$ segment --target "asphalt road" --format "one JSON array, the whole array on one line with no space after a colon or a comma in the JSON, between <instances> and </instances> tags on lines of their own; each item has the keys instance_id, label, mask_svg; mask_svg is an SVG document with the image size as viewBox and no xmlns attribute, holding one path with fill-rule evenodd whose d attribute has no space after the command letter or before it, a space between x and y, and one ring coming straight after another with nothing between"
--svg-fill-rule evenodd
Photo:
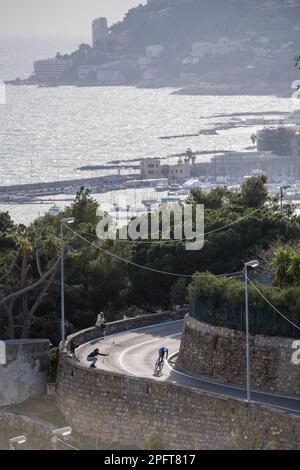
<instances>
[{"instance_id":1,"label":"asphalt road","mask_svg":"<svg viewBox=\"0 0 300 470\"><path fill-rule=\"evenodd\" d=\"M173 370L172 355L178 352L182 333L183 321L180 320L152 326L104 337L85 344L76 349L76 356L85 367L90 367L87 357L95 348L99 348L100 352L109 355L108 357L99 356L95 367L104 370L118 372L127 375L152 379L160 381L166 381L185 386L199 389L209 393L229 396L235 398L246 399L246 392L244 388L232 385L225 385L209 379L202 379ZM276 395L263 392L252 391L252 401L271 406L275 408L295 413L300 415L300 399L281 395ZM165 345L169 351L169 361L165 363L162 375L158 377L154 375L154 366L158 356L158 349Z\"/></svg>"}]
</instances>

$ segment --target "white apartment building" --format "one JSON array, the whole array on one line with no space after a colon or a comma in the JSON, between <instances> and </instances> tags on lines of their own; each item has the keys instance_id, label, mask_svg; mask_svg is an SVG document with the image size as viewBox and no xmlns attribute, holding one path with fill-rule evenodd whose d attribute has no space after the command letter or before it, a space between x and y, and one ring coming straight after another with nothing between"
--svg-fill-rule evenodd
<instances>
[{"instance_id":1,"label":"white apartment building","mask_svg":"<svg viewBox=\"0 0 300 470\"><path fill-rule=\"evenodd\" d=\"M120 71L116 70L108 70L102 69L97 72L97 83L101 85L120 85L124 84L124 77L122 73Z\"/></svg>"},{"instance_id":2,"label":"white apartment building","mask_svg":"<svg viewBox=\"0 0 300 470\"><path fill-rule=\"evenodd\" d=\"M177 164L171 165L162 165L159 158L149 158L141 161L140 172L142 178L149 179L168 178L174 180L183 180L189 178L191 174L191 165L190 161L186 159L183 161L179 160Z\"/></svg>"},{"instance_id":3,"label":"white apartment building","mask_svg":"<svg viewBox=\"0 0 300 470\"><path fill-rule=\"evenodd\" d=\"M97 78L97 74L101 67L100 65L82 65L78 67L78 80L81 81L96 80Z\"/></svg>"},{"instance_id":4,"label":"white apartment building","mask_svg":"<svg viewBox=\"0 0 300 470\"><path fill-rule=\"evenodd\" d=\"M36 79L39 83L46 83L57 82L62 80L66 71L72 66L72 60L56 59L49 59L47 60L42 60L34 62L34 72Z\"/></svg>"},{"instance_id":5,"label":"white apartment building","mask_svg":"<svg viewBox=\"0 0 300 470\"><path fill-rule=\"evenodd\" d=\"M203 57L206 55L216 56L217 55L224 55L241 50L241 44L237 42L229 41L221 41L217 43L211 42L207 42L195 43L192 45L192 49L191 56L194 57Z\"/></svg>"},{"instance_id":6,"label":"white apartment building","mask_svg":"<svg viewBox=\"0 0 300 470\"><path fill-rule=\"evenodd\" d=\"M152 58L156 58L160 56L164 49L164 47L160 44L156 45L151 45L146 47L146 57Z\"/></svg>"},{"instance_id":7,"label":"white apartment building","mask_svg":"<svg viewBox=\"0 0 300 470\"><path fill-rule=\"evenodd\" d=\"M140 68L144 68L150 65L152 61L151 58L147 57L141 57L138 59L138 63L140 67Z\"/></svg>"},{"instance_id":8,"label":"white apartment building","mask_svg":"<svg viewBox=\"0 0 300 470\"><path fill-rule=\"evenodd\" d=\"M151 158L147 159L141 160L140 172L142 177L147 178L161 178L162 174L161 173L161 163L159 158Z\"/></svg>"},{"instance_id":9,"label":"white apartment building","mask_svg":"<svg viewBox=\"0 0 300 470\"><path fill-rule=\"evenodd\" d=\"M159 69L154 67L150 67L145 70L142 75L143 80L152 80L158 77L160 73Z\"/></svg>"}]
</instances>

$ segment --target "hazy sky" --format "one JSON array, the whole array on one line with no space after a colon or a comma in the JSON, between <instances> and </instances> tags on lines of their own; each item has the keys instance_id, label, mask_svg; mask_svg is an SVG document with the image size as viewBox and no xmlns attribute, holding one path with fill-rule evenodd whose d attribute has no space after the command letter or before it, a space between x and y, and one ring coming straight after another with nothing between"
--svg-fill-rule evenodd
<instances>
[{"instance_id":1,"label":"hazy sky","mask_svg":"<svg viewBox=\"0 0 300 470\"><path fill-rule=\"evenodd\" d=\"M136 6L141 3L145 4L147 0L0 0L0 36L8 38L11 37L71 37L82 38L83 41L89 41L91 36L90 27L92 19L102 16L106 16L110 24L122 19L128 9Z\"/></svg>"}]
</instances>

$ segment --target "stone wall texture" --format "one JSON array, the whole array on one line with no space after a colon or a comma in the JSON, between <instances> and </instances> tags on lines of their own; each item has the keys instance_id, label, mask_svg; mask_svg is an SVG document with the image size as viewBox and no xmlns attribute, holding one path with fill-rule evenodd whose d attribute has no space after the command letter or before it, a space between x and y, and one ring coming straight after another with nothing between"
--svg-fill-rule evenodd
<instances>
[{"instance_id":1,"label":"stone wall texture","mask_svg":"<svg viewBox=\"0 0 300 470\"><path fill-rule=\"evenodd\" d=\"M49 340L38 339L34 340L13 340L5 341L6 349L6 365L0 365L0 406L6 406L21 403L30 398L40 396L46 393L48 373L50 362L50 347Z\"/></svg>"},{"instance_id":2,"label":"stone wall texture","mask_svg":"<svg viewBox=\"0 0 300 470\"><path fill-rule=\"evenodd\" d=\"M68 349L75 340L79 344L87 340L87 335L92 334L91 330L71 336L67 344L67 349L61 353L57 387L57 404L69 425L76 431L88 436L97 437L103 441L137 445L143 447L145 440L154 434L159 435L162 449L215 449L250 448L255 434L259 436L260 447L264 447L273 441L278 449L300 449L300 417L242 400L225 397L169 383L126 376L118 373L86 369L70 356ZM130 329L130 320L123 324L125 329ZM136 327L136 319L131 324L132 329ZM123 327L119 321L118 332ZM160 318L156 318L157 324Z\"/></svg>"},{"instance_id":3,"label":"stone wall texture","mask_svg":"<svg viewBox=\"0 0 300 470\"><path fill-rule=\"evenodd\" d=\"M30 444L38 438L48 442L47 450L52 448L51 442L52 432L54 425L39 419L5 412L0 412L0 450L9 449L9 439L21 435L25 435L27 438L27 442L19 447L20 449L25 450L30 448ZM19 448L17 444L15 448Z\"/></svg>"},{"instance_id":4,"label":"stone wall texture","mask_svg":"<svg viewBox=\"0 0 300 470\"><path fill-rule=\"evenodd\" d=\"M209 377L219 381L244 385L246 380L246 361L245 334L242 332L205 324L187 315L185 319L185 325L179 355L176 362L176 368L180 371L184 371L196 376ZM251 360L251 383L253 388L273 392L278 392L290 395L300 395L300 365L292 364L292 339L273 337L256 336L250 338Z\"/></svg>"},{"instance_id":5,"label":"stone wall texture","mask_svg":"<svg viewBox=\"0 0 300 470\"><path fill-rule=\"evenodd\" d=\"M184 318L188 311L185 307L176 311L169 311L160 313L148 314L142 316L138 316L127 320L121 320L106 324L105 329L97 327L92 327L69 336L66 345L66 350L71 351L80 345L98 338L104 335L112 335L117 333L145 327L148 326L166 322L179 320Z\"/></svg>"}]
</instances>

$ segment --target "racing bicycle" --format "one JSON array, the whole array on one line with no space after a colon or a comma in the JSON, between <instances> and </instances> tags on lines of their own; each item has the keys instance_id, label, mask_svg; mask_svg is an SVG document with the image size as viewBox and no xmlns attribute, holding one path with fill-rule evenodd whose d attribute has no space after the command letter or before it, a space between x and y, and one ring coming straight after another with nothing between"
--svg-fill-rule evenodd
<instances>
[{"instance_id":1,"label":"racing bicycle","mask_svg":"<svg viewBox=\"0 0 300 470\"><path fill-rule=\"evenodd\" d=\"M158 376L159 375L161 375L164 365L164 359L163 359L159 357L156 362L155 365L154 370L154 374Z\"/></svg>"}]
</instances>

